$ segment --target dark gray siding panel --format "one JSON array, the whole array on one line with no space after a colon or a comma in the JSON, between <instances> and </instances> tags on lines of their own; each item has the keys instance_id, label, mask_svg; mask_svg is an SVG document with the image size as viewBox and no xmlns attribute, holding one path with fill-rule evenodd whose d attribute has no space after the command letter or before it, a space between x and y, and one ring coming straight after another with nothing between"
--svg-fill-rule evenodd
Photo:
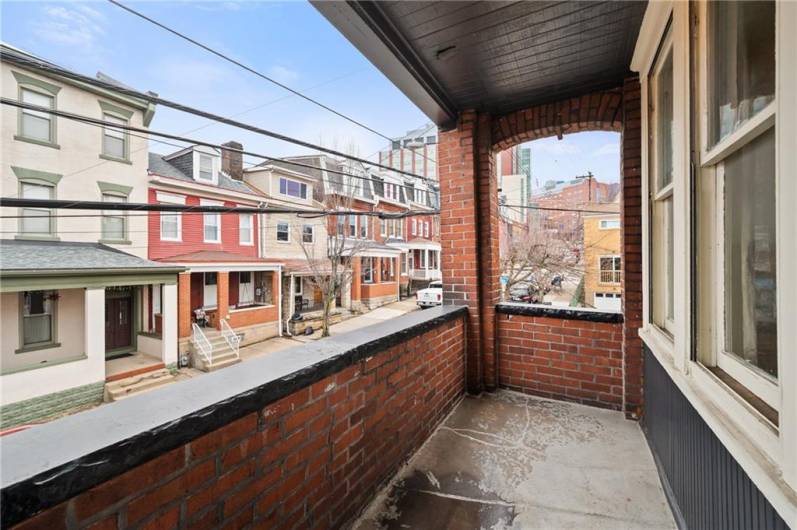
<instances>
[{"instance_id":1,"label":"dark gray siding panel","mask_svg":"<svg viewBox=\"0 0 797 530\"><path fill-rule=\"evenodd\" d=\"M679 524L690 529L746 530L788 530L786 524L699 415L649 350L645 347L644 389L645 395L645 413L642 425L662 476L662 480Z\"/></svg>"}]
</instances>

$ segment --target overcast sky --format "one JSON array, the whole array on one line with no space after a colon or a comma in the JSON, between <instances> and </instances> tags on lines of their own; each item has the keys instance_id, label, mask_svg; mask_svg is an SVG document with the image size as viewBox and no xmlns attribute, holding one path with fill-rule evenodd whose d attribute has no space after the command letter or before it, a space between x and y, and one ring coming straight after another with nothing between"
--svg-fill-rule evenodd
<instances>
[{"instance_id":1,"label":"overcast sky","mask_svg":"<svg viewBox=\"0 0 797 530\"><path fill-rule=\"evenodd\" d=\"M385 146L381 138L216 57L106 2L2 2L2 41L89 76L99 70L135 88L156 91L160 96L316 143L345 149L355 144L361 156L368 156ZM301 91L389 136L399 136L429 120L310 5L303 2L173 2L128 2L130 6ZM533 174L541 183L550 178L565 178L591 170L602 180L617 181L619 172L619 135L608 133L583 133L560 140L542 140L532 145ZM218 124L206 125L207 121L160 107L151 125L152 129L191 136L211 142L241 141L248 150L279 156L303 153L300 148ZM174 147L153 145L153 150L167 154Z\"/></svg>"}]
</instances>

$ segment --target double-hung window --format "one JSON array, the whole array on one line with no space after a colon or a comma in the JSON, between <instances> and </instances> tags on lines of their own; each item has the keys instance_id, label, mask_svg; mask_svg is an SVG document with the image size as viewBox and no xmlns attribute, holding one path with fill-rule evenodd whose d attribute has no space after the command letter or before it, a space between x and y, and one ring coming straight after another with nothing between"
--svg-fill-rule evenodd
<instances>
[{"instance_id":1,"label":"double-hung window","mask_svg":"<svg viewBox=\"0 0 797 530\"><path fill-rule=\"evenodd\" d=\"M163 241L181 241L182 237L182 214L178 212L173 213L165 212L160 212L160 239ZM169 194L158 191L156 197L159 203L185 205L185 196Z\"/></svg>"},{"instance_id":2,"label":"double-hung window","mask_svg":"<svg viewBox=\"0 0 797 530\"><path fill-rule=\"evenodd\" d=\"M303 243L314 243L314 225L303 225L302 230L302 239Z\"/></svg>"},{"instance_id":3,"label":"double-hung window","mask_svg":"<svg viewBox=\"0 0 797 530\"><path fill-rule=\"evenodd\" d=\"M357 219L355 215L350 215L349 218L349 236L355 238L356 238L357 234Z\"/></svg>"},{"instance_id":4,"label":"double-hung window","mask_svg":"<svg viewBox=\"0 0 797 530\"><path fill-rule=\"evenodd\" d=\"M289 242L290 240L289 224L286 222L279 222L276 229L277 231L277 241L282 242Z\"/></svg>"},{"instance_id":5,"label":"double-hung window","mask_svg":"<svg viewBox=\"0 0 797 530\"><path fill-rule=\"evenodd\" d=\"M361 281L364 283L373 283L374 274L373 274L374 258L370 257L363 257L362 260Z\"/></svg>"},{"instance_id":6,"label":"double-hung window","mask_svg":"<svg viewBox=\"0 0 797 530\"><path fill-rule=\"evenodd\" d=\"M205 154L199 154L199 159L198 180L210 182L214 181L213 176L213 157L209 155Z\"/></svg>"},{"instance_id":7,"label":"double-hung window","mask_svg":"<svg viewBox=\"0 0 797 530\"><path fill-rule=\"evenodd\" d=\"M368 229L369 219L365 217L364 217L360 219L360 237L363 239L368 239Z\"/></svg>"},{"instance_id":8,"label":"double-hung window","mask_svg":"<svg viewBox=\"0 0 797 530\"><path fill-rule=\"evenodd\" d=\"M110 241L124 241L127 236L127 216L124 211L114 210L104 210L102 220L102 239ZM121 195L105 193L101 196L104 203L123 203L127 202L127 198Z\"/></svg>"},{"instance_id":9,"label":"double-hung window","mask_svg":"<svg viewBox=\"0 0 797 530\"><path fill-rule=\"evenodd\" d=\"M416 236L417 234L417 219L413 218L412 221L412 225L411 232L412 236Z\"/></svg>"},{"instance_id":10,"label":"double-hung window","mask_svg":"<svg viewBox=\"0 0 797 530\"><path fill-rule=\"evenodd\" d=\"M19 135L24 138L41 142L50 143L55 143L55 120L54 116L46 112L29 109L20 109L20 131ZM25 87L20 88L20 98L22 102L41 107L51 109L55 109L55 96L40 91Z\"/></svg>"},{"instance_id":11,"label":"double-hung window","mask_svg":"<svg viewBox=\"0 0 797 530\"><path fill-rule=\"evenodd\" d=\"M116 128L111 126L103 127L103 133L102 154L108 157L121 160L126 160L129 155L128 136L125 130ZM128 120L112 114L103 113L103 121L110 123L108 124L127 126Z\"/></svg>"},{"instance_id":12,"label":"double-hung window","mask_svg":"<svg viewBox=\"0 0 797 530\"><path fill-rule=\"evenodd\" d=\"M239 244L249 246L254 245L253 214L239 214Z\"/></svg>"},{"instance_id":13,"label":"double-hung window","mask_svg":"<svg viewBox=\"0 0 797 530\"><path fill-rule=\"evenodd\" d=\"M217 272L205 272L203 276L204 277L203 286L203 307L208 308L215 308L217 305Z\"/></svg>"},{"instance_id":14,"label":"double-hung window","mask_svg":"<svg viewBox=\"0 0 797 530\"><path fill-rule=\"evenodd\" d=\"M778 358L779 320L783 318L777 311L779 276L784 277L777 264L783 226L777 225L778 183L776 151L776 64L775 44L776 2L717 2L704 7L700 56L705 59L697 66L699 99L704 119L695 133L700 143L700 161L696 174L697 285L702 296L698 296L698 359L706 365L717 367L776 410L780 403Z\"/></svg>"},{"instance_id":15,"label":"double-hung window","mask_svg":"<svg viewBox=\"0 0 797 530\"><path fill-rule=\"evenodd\" d=\"M673 119L674 115L673 96L674 89L672 36L670 31L663 41L649 76L648 88L649 124L650 137L649 144L649 178L648 187L650 208L649 212L651 245L649 257L650 277L651 321L660 329L672 334L674 327L674 296L673 171L674 167L673 144Z\"/></svg>"},{"instance_id":16,"label":"double-hung window","mask_svg":"<svg viewBox=\"0 0 797 530\"><path fill-rule=\"evenodd\" d=\"M44 237L55 236L55 219L51 209L29 207L21 208L20 230L20 234L24 236ZM24 181L20 183L20 196L25 199L53 199L55 195L55 186L42 182L28 182Z\"/></svg>"},{"instance_id":17,"label":"double-hung window","mask_svg":"<svg viewBox=\"0 0 797 530\"><path fill-rule=\"evenodd\" d=\"M28 348L51 344L55 342L55 324L54 320L55 306L58 296L58 291L24 291L22 295L22 348Z\"/></svg>"},{"instance_id":18,"label":"double-hung window","mask_svg":"<svg viewBox=\"0 0 797 530\"><path fill-rule=\"evenodd\" d=\"M388 220L384 219L380 219L380 233L383 238L387 236L387 226Z\"/></svg>"}]
</instances>

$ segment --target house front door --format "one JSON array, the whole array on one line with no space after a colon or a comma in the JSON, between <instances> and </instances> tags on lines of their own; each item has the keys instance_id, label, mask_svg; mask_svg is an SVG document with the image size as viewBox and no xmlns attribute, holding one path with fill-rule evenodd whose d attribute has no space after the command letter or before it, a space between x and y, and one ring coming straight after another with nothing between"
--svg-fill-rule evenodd
<instances>
[{"instance_id":1,"label":"house front door","mask_svg":"<svg viewBox=\"0 0 797 530\"><path fill-rule=\"evenodd\" d=\"M120 297L106 297L105 334L106 352L112 352L116 350L132 346L132 296L124 296Z\"/></svg>"}]
</instances>

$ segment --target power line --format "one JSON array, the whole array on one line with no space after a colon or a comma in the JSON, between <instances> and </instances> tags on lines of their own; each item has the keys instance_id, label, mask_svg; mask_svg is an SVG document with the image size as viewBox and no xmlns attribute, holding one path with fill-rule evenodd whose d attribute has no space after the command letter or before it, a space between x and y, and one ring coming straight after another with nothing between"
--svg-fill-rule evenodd
<instances>
[{"instance_id":1,"label":"power line","mask_svg":"<svg viewBox=\"0 0 797 530\"><path fill-rule=\"evenodd\" d=\"M154 203L126 203L94 201L47 199L35 199L0 197L0 207L10 207L40 209L64 209L118 211L183 213L254 214L262 213L267 214L294 214L299 217L344 216L359 216L376 217L382 219L396 219L424 215L433 215L440 212L431 212L412 210L397 213L380 211L332 210L263 207L204 205L194 205ZM2 216L2 218L14 218L25 217L32 218L37 216ZM40 217L58 217L58 215L43 215Z\"/></svg>"},{"instance_id":2,"label":"power line","mask_svg":"<svg viewBox=\"0 0 797 530\"><path fill-rule=\"evenodd\" d=\"M297 161L283 159L212 143L197 139L152 130L152 129L114 123L87 116L40 106L2 97L0 100L0 104L13 106L45 113L101 128L108 128L118 130L138 138L148 139L148 134L194 145L199 145L221 150L234 151L244 155L270 161L339 175L354 179L375 182L375 178L352 174L348 172L313 165ZM414 186L404 184L387 183L398 187L415 190ZM186 148L184 146L159 140L154 141L179 148ZM417 191L429 193L440 193L434 189L418 190ZM262 167L262 164L246 163L253 167ZM352 186L348 184L340 183L343 188ZM383 185L388 182L382 180Z\"/></svg>"},{"instance_id":3,"label":"power line","mask_svg":"<svg viewBox=\"0 0 797 530\"><path fill-rule=\"evenodd\" d=\"M380 164L336 150L301 140L266 129L228 118L162 98L152 93L145 93L112 83L107 82L67 70L60 67L39 61L35 61L10 53L6 50L0 50L0 59L22 66L43 71L78 81L124 95L198 116L296 145L370 166L404 175L424 181L431 181L432 179ZM37 110L43 111L42 107L32 106Z\"/></svg>"},{"instance_id":4,"label":"power line","mask_svg":"<svg viewBox=\"0 0 797 530\"><path fill-rule=\"evenodd\" d=\"M107 0L112 4L200 48L271 83L348 121L392 143L394 139L368 126L363 123L332 108L308 96L237 60L232 58L225 54L200 42L195 39L160 22L115 0ZM424 155L420 155L425 159L431 161ZM399 147L403 150L407 150L405 147Z\"/></svg>"},{"instance_id":5,"label":"power line","mask_svg":"<svg viewBox=\"0 0 797 530\"><path fill-rule=\"evenodd\" d=\"M68 112L34 105L3 97L0 100L0 104L33 110L80 122L100 128L110 128L125 132L138 138L147 138L136 133L167 138L195 145L199 145L221 150L235 151L244 155L279 163L292 165L304 168L336 174L350 178L374 182L377 181L372 177L368 177L328 168L324 168L296 161L282 159L248 151L241 150L204 141L133 126L114 123ZM440 193L435 190L416 190L413 185L388 183L382 179L383 184L391 184L395 186L420 192L433 193ZM184 148L184 146L157 140L155 141L176 147ZM341 188L354 187L350 184L341 183ZM254 167L262 167L262 164L254 164L246 162Z\"/></svg>"}]
</instances>

